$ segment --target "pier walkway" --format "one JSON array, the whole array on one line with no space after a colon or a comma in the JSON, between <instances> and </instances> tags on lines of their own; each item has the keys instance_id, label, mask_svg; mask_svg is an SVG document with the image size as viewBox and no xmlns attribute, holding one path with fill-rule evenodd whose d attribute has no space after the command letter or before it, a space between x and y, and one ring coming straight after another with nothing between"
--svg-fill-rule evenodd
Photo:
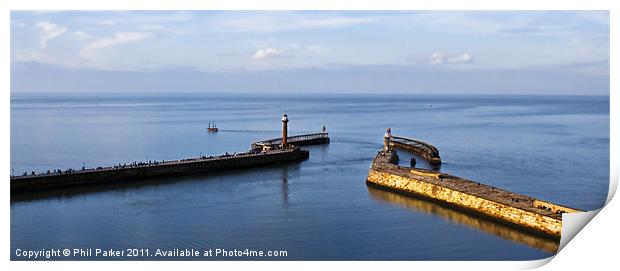
<instances>
[{"instance_id":1,"label":"pier walkway","mask_svg":"<svg viewBox=\"0 0 620 271\"><path fill-rule=\"evenodd\" d=\"M294 148L277 149L261 152L254 151L216 156L206 156L176 160L144 162L118 165L107 167L101 167L78 170L53 171L48 173L32 174L21 176L12 176L10 180L11 193L24 192L60 187L84 185L102 183L127 182L162 176L195 174L223 170L253 167L283 162L305 160L310 156L308 151L293 147Z\"/></svg>"},{"instance_id":2,"label":"pier walkway","mask_svg":"<svg viewBox=\"0 0 620 271\"><path fill-rule=\"evenodd\" d=\"M287 139L287 143L296 146L320 145L321 144L329 144L330 142L329 134L326 132L322 133L302 134L304 135L288 136ZM282 143L282 138L273 138L252 143L252 150L269 149L273 149L279 147Z\"/></svg>"}]
</instances>

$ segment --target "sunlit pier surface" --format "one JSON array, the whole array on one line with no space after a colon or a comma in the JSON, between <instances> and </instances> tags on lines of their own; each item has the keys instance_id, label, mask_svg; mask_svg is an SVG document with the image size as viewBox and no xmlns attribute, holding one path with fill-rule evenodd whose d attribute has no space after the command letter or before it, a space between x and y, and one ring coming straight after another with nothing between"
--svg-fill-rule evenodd
<instances>
[{"instance_id":1,"label":"sunlit pier surface","mask_svg":"<svg viewBox=\"0 0 620 271\"><path fill-rule=\"evenodd\" d=\"M299 146L317 144L324 144L330 141L324 127L321 133L288 137L288 118L285 113L282 119L282 137L253 143L250 151L239 153L227 153L223 155L194 157L176 160L121 163L112 166L76 169L54 169L39 173L33 172L27 172L20 176L10 176L11 194L39 191L57 188L63 188L90 185L130 182L151 179L159 177L209 173L234 169L251 168L287 162L303 161L309 157L309 151L298 148Z\"/></svg>"},{"instance_id":2,"label":"sunlit pier surface","mask_svg":"<svg viewBox=\"0 0 620 271\"><path fill-rule=\"evenodd\" d=\"M384 147L378 153L372 163L367 180L367 184L385 189L422 197L456 208L467 211L526 230L556 239L561 237L562 223L562 213L580 212L578 210L512 192L469 180L436 171L397 165L398 157L389 128L384 137ZM436 147L429 148L429 143L411 145L407 148L400 148L417 154L427 152ZM434 159L432 155L420 155L426 159ZM413 148L424 148L419 150L413 150Z\"/></svg>"}]
</instances>

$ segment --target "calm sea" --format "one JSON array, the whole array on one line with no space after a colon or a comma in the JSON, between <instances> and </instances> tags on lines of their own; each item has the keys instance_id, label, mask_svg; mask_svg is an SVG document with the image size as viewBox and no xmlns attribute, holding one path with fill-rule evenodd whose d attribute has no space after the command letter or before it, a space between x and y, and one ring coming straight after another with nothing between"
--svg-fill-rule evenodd
<instances>
[{"instance_id":1,"label":"calm sea","mask_svg":"<svg viewBox=\"0 0 620 271\"><path fill-rule=\"evenodd\" d=\"M288 112L290 134L315 132L326 126L332 140L330 145L308 147L311 157L306 161L257 169L157 180L148 185L123 185L64 190L11 199L11 249L94 248L110 249L143 248L287 250L288 257L268 259L337 260L519 260L544 258L553 254L554 242L432 203L367 187L365 181L371 161L381 146L384 129L391 127L394 134L421 139L437 146L444 162L441 171L579 209L589 210L601 207L607 196L609 173L609 97L577 96L472 96L332 95L281 96L273 95L139 95L11 94L11 168L16 176L31 171L102 166L135 161L172 159L246 151L253 141L280 136L281 113ZM205 128L209 121L216 121L220 133L208 134ZM401 161L408 162L407 154L401 154Z\"/></svg>"}]
</instances>

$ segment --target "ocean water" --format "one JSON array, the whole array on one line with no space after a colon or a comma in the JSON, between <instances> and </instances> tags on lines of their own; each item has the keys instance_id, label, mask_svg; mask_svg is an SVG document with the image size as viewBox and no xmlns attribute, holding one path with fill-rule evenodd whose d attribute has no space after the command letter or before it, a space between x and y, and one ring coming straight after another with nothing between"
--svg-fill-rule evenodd
<instances>
[{"instance_id":1,"label":"ocean water","mask_svg":"<svg viewBox=\"0 0 620 271\"><path fill-rule=\"evenodd\" d=\"M131 184L60 190L47 193L13 197L10 204L12 259L22 259L13 253L17 249L88 248L116 249L143 248L287 250L287 257L257 258L269 260L523 260L544 258L552 255L557 244L550 240L426 201L368 187L364 182L372 159L381 146L384 129L391 127L395 135L417 138L437 146L444 162L441 171L583 210L599 209L606 199L609 179L609 97L585 96L447 96L413 95L247 95L202 94L154 95L11 94L11 168L16 176L31 171L102 166L135 161L170 159L246 151L253 141L280 136L280 114L288 113L290 135L315 132L326 125L332 144L307 147L311 158L302 162L214 174L159 179L147 184ZM209 121L216 121L221 132L209 135L205 128ZM408 154L400 153L401 161L408 162ZM140 257L135 259L162 259Z\"/></svg>"}]
</instances>

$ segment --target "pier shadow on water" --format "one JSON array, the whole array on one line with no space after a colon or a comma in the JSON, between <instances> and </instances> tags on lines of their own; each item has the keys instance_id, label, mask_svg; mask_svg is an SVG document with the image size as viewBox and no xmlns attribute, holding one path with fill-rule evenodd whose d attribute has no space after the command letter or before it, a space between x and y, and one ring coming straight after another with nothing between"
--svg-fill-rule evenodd
<instances>
[{"instance_id":1,"label":"pier shadow on water","mask_svg":"<svg viewBox=\"0 0 620 271\"><path fill-rule=\"evenodd\" d=\"M282 180L281 185L281 190L283 205L284 207L288 207L288 196L289 192L288 181L289 176L288 175L288 167L284 167L282 168L281 177Z\"/></svg>"},{"instance_id":2,"label":"pier shadow on water","mask_svg":"<svg viewBox=\"0 0 620 271\"><path fill-rule=\"evenodd\" d=\"M462 211L452 209L437 203L422 199L393 192L369 186L367 186L368 192L372 199L381 202L385 202L412 210L416 212L421 212L438 216L448 221L466 226L501 238L507 240L522 244L551 253L556 253L559 246L559 242L555 240L524 231L487 219Z\"/></svg>"}]
</instances>

